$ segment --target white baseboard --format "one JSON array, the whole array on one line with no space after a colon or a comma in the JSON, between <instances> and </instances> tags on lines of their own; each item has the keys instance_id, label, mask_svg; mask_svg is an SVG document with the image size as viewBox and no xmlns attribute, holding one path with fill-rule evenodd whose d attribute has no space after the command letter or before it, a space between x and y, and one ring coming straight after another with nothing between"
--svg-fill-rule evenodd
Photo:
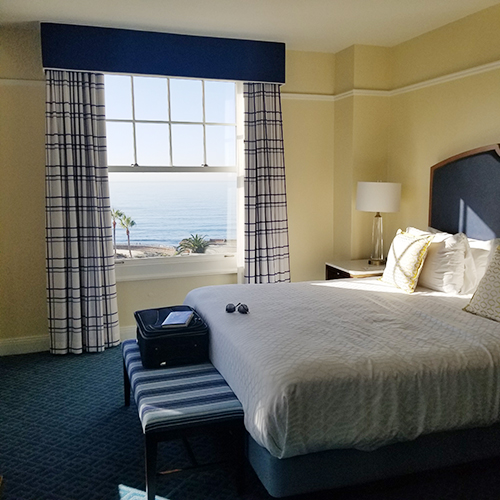
<instances>
[{"instance_id":1,"label":"white baseboard","mask_svg":"<svg viewBox=\"0 0 500 500\"><path fill-rule=\"evenodd\" d=\"M48 336L32 336L30 337L26 337L6 339L0 339L0 356L23 354L38 352L48 351L50 347L50 341Z\"/></svg>"},{"instance_id":2,"label":"white baseboard","mask_svg":"<svg viewBox=\"0 0 500 500\"><path fill-rule=\"evenodd\" d=\"M50 340L48 336L33 336L27 337L5 339L0 339L0 356L23 354L47 351L50 349ZM120 334L121 340L134 339L136 338L136 326L126 326L124 327L120 327Z\"/></svg>"},{"instance_id":3,"label":"white baseboard","mask_svg":"<svg viewBox=\"0 0 500 500\"><path fill-rule=\"evenodd\" d=\"M136 326L134 325L135 326L130 326L120 327L120 334L121 340L134 339L136 338Z\"/></svg>"}]
</instances>

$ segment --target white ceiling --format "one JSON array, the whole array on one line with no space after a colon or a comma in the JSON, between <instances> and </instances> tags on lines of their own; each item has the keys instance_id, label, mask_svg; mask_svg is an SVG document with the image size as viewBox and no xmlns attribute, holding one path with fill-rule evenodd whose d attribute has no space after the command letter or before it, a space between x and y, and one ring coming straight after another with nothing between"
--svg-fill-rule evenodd
<instances>
[{"instance_id":1,"label":"white ceiling","mask_svg":"<svg viewBox=\"0 0 500 500\"><path fill-rule=\"evenodd\" d=\"M491 6L500 2L500 0L0 0L0 23L39 21L94 25L176 33L253 39L285 42L288 49L327 52L337 52L354 44L392 46Z\"/></svg>"}]
</instances>

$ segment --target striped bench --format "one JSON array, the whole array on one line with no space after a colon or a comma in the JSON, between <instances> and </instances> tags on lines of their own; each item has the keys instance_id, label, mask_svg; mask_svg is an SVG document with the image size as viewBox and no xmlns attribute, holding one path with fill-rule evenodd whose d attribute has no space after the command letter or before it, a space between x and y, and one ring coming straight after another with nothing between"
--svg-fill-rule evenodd
<instances>
[{"instance_id":1,"label":"striped bench","mask_svg":"<svg viewBox=\"0 0 500 500\"><path fill-rule=\"evenodd\" d=\"M130 392L134 396L145 437L145 467L147 500L154 500L156 491L157 446L159 442L172 439L184 438L189 434L224 431L231 431L237 443L234 449L236 457L238 488L241 489L243 480L244 444L243 410L241 404L218 371L209 363L157 369L145 369L142 365L139 348L135 340L127 340L122 343L125 401L126 406L130 406Z\"/></svg>"}]
</instances>

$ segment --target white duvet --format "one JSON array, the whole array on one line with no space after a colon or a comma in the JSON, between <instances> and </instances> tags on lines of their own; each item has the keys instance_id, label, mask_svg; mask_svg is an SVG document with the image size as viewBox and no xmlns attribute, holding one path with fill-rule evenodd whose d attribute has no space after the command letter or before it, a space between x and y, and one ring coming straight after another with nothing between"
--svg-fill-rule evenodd
<instances>
[{"instance_id":1,"label":"white duvet","mask_svg":"<svg viewBox=\"0 0 500 500\"><path fill-rule=\"evenodd\" d=\"M462 311L470 298L419 290L410 296L376 279L349 279L320 282L264 285L224 285L195 289L187 295L185 302L195 308L209 324L212 362L225 378L244 407L246 428L253 438L273 455L280 458L337 448L373 449L397 441L411 440L422 434L442 430L487 425L500 420L500 324ZM225 313L225 305L231 303L247 303L251 314Z\"/></svg>"}]
</instances>

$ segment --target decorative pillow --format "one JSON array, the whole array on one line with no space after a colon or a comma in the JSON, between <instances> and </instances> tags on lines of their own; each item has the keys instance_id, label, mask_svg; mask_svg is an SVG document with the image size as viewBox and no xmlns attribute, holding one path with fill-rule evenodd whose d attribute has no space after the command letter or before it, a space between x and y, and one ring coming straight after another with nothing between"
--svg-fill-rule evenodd
<instances>
[{"instance_id":1,"label":"decorative pillow","mask_svg":"<svg viewBox=\"0 0 500 500\"><path fill-rule=\"evenodd\" d=\"M467 238L463 233L453 234L441 232L434 234L434 238L430 244L428 250L418 281L419 284L427 288L448 293L461 293L464 287L464 283L466 246ZM420 230L413 227L407 227L406 232L418 236L422 236L431 235L432 233Z\"/></svg>"},{"instance_id":2,"label":"decorative pillow","mask_svg":"<svg viewBox=\"0 0 500 500\"><path fill-rule=\"evenodd\" d=\"M498 246L495 252L492 260L478 286L477 289L468 305L463 310L489 319L500 321L500 246Z\"/></svg>"},{"instance_id":3,"label":"decorative pillow","mask_svg":"<svg viewBox=\"0 0 500 500\"><path fill-rule=\"evenodd\" d=\"M415 290L420 272L425 259L428 248L435 235L428 235L418 236L407 233L399 229L391 244L385 269L381 280L387 283L392 284L406 292L411 293Z\"/></svg>"}]
</instances>

